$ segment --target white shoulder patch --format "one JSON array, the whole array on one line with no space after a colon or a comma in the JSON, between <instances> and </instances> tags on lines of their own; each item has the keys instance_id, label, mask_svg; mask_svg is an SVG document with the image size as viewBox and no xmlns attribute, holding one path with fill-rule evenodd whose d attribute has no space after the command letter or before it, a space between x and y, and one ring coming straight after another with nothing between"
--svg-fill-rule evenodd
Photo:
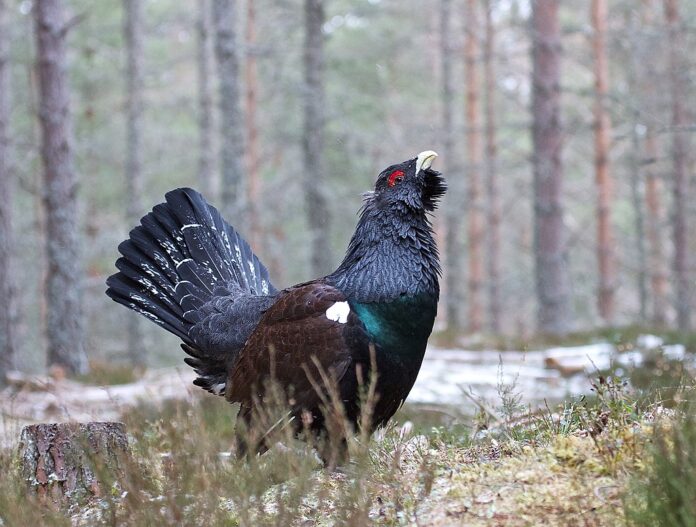
<instances>
[{"instance_id":1,"label":"white shoulder patch","mask_svg":"<svg viewBox=\"0 0 696 527\"><path fill-rule=\"evenodd\" d=\"M340 302L336 302L330 307L326 311L326 317L330 320L345 324L347 321L348 316L350 312L350 308L347 301Z\"/></svg>"}]
</instances>

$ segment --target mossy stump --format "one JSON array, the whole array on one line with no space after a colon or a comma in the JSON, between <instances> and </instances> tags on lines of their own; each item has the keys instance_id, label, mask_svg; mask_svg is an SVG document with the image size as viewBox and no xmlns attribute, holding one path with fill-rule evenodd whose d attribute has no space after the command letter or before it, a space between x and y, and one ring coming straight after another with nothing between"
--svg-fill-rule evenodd
<instances>
[{"instance_id":1,"label":"mossy stump","mask_svg":"<svg viewBox=\"0 0 696 527\"><path fill-rule=\"evenodd\" d=\"M36 494L40 502L59 509L94 498L101 497L123 478L125 468L130 459L130 452L124 424L115 422L91 422L87 423L48 423L26 426L22 429L19 447L19 458L21 475L26 482L30 493Z\"/></svg>"}]
</instances>

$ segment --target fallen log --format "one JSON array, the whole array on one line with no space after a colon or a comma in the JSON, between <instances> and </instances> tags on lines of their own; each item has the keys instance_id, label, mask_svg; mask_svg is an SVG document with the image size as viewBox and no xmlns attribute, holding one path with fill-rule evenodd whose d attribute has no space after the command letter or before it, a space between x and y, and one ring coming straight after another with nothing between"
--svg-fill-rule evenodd
<instances>
[{"instance_id":1,"label":"fallen log","mask_svg":"<svg viewBox=\"0 0 696 527\"><path fill-rule=\"evenodd\" d=\"M57 508L68 507L75 503L80 503L93 497L102 497L124 478L125 469L130 460L130 452L124 424L115 422L91 422L87 423L48 423L26 426L22 429L19 447L19 458L21 474L27 485L29 492L36 494L40 502Z\"/></svg>"}]
</instances>

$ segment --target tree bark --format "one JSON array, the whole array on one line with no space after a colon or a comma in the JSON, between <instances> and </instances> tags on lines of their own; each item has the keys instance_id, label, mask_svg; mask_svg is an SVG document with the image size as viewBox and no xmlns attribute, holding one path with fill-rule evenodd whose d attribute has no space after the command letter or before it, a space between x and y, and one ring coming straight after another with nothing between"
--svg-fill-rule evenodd
<instances>
[{"instance_id":1,"label":"tree bark","mask_svg":"<svg viewBox=\"0 0 696 527\"><path fill-rule=\"evenodd\" d=\"M0 271L0 330L0 387L4 384L6 373L14 367L17 342L15 329L17 322L16 299L16 286L14 270L14 249L12 218L15 180L10 157L10 143L9 124L11 112L10 97L10 39L9 10L5 0L0 0L0 198L2 202L0 209Z\"/></svg>"},{"instance_id":2,"label":"tree bark","mask_svg":"<svg viewBox=\"0 0 696 527\"><path fill-rule=\"evenodd\" d=\"M495 31L492 18L492 0L484 0L485 18L484 71L484 82L486 94L485 104L486 164L487 231L488 229L487 246L488 313L490 330L494 333L501 333L500 273L500 225L501 221L500 200L497 169L497 149L495 103L496 88L494 63Z\"/></svg>"},{"instance_id":3,"label":"tree bark","mask_svg":"<svg viewBox=\"0 0 696 527\"><path fill-rule=\"evenodd\" d=\"M481 185L482 151L480 109L480 92L478 67L479 42L477 33L479 25L477 11L478 0L466 0L466 25L464 51L465 55L466 111L466 139L468 162L467 178L468 182L467 196L468 214L468 330L476 332L483 328L484 317L483 296L484 272L483 252L484 220Z\"/></svg>"},{"instance_id":4,"label":"tree bark","mask_svg":"<svg viewBox=\"0 0 696 527\"><path fill-rule=\"evenodd\" d=\"M261 223L259 211L259 203L261 191L259 143L257 121L257 100L258 88L256 50L256 13L254 0L247 0L246 41L246 48L247 52L245 66L246 87L245 98L247 134L247 151L248 189L249 235L251 247L258 251L261 243Z\"/></svg>"},{"instance_id":5,"label":"tree bark","mask_svg":"<svg viewBox=\"0 0 696 527\"><path fill-rule=\"evenodd\" d=\"M461 188L462 182L457 172L455 161L455 145L453 119L454 105L454 95L452 69L453 56L451 48L451 0L440 0L440 44L442 95L442 138L444 165L444 171L448 178L449 190L449 204L445 210L445 291L447 330L453 333L460 328L461 318L461 290L462 262L461 233L461 209L459 205L462 194Z\"/></svg>"},{"instance_id":6,"label":"tree bark","mask_svg":"<svg viewBox=\"0 0 696 527\"><path fill-rule=\"evenodd\" d=\"M541 332L557 335L567 333L570 328L570 286L566 251L567 237L563 219L563 169L561 156L563 140L563 131L561 122L560 89L561 43L558 15L559 0L534 0L532 4L532 117L535 231L535 266L537 295L539 304L538 325Z\"/></svg>"},{"instance_id":7,"label":"tree bark","mask_svg":"<svg viewBox=\"0 0 696 527\"><path fill-rule=\"evenodd\" d=\"M648 128L644 146L646 158L642 163L646 165L645 196L647 216L646 227L649 255L650 282L652 297L652 321L659 326L666 324L668 304L667 293L668 281L665 262L662 227L665 222L662 198L664 192L662 178L656 173L655 166L658 153L657 140L652 129Z\"/></svg>"},{"instance_id":8,"label":"tree bark","mask_svg":"<svg viewBox=\"0 0 696 527\"><path fill-rule=\"evenodd\" d=\"M247 223L244 216L243 165L244 152L243 121L240 102L239 69L236 38L237 8L237 0L213 0L213 21L215 25L215 51L219 88L220 126L220 142L222 183L221 196L223 213L227 220L243 233Z\"/></svg>"},{"instance_id":9,"label":"tree bark","mask_svg":"<svg viewBox=\"0 0 696 527\"><path fill-rule=\"evenodd\" d=\"M593 29L592 45L594 58L595 94L594 112L595 116L595 181L597 188L597 253L599 282L598 287L598 308L600 316L605 324L610 325L614 319L614 297L616 277L615 272L614 242L611 221L613 184L609 166L611 121L608 110L608 93L609 87L606 42L607 7L606 0L591 0L591 18Z\"/></svg>"},{"instance_id":10,"label":"tree bark","mask_svg":"<svg viewBox=\"0 0 696 527\"><path fill-rule=\"evenodd\" d=\"M142 27L143 13L143 2L139 0L124 0L124 35L127 65L126 70L126 136L127 143L125 168L127 221L129 225L136 225L143 214L142 207L143 182L142 165L143 89L143 68L142 64L143 50L143 31ZM143 366L146 361L143 346L141 317L135 313L128 313L127 326L127 340L129 361L136 366Z\"/></svg>"},{"instance_id":11,"label":"tree bark","mask_svg":"<svg viewBox=\"0 0 696 527\"><path fill-rule=\"evenodd\" d=\"M216 202L220 184L215 176L215 159L213 147L213 91L212 84L213 56L211 11L210 0L198 0L197 47L198 112L199 144L198 173L198 178L202 193L207 196L209 200Z\"/></svg>"},{"instance_id":12,"label":"tree bark","mask_svg":"<svg viewBox=\"0 0 696 527\"><path fill-rule=\"evenodd\" d=\"M77 206L77 178L74 170L71 144L72 138L71 118L69 108L69 89L66 68L66 47L65 42L67 30L64 18L63 3L59 0L43 0L34 5L35 32L37 41L39 96L39 118L41 125L41 134L43 170L43 200L46 213L46 246L47 264L46 295L48 350L48 364L62 367L73 373L85 373L88 369L87 358L83 346L83 313L81 293L82 281L82 263L80 253Z\"/></svg>"},{"instance_id":13,"label":"tree bark","mask_svg":"<svg viewBox=\"0 0 696 527\"><path fill-rule=\"evenodd\" d=\"M658 158L658 133L654 115L659 115L656 102L660 99L654 79L658 77L656 65L653 61L645 61L645 57L650 55L659 43L660 36L652 33L641 32L637 29L653 27L656 21L656 15L658 11L657 0L642 0L637 23L632 32L636 37L635 42L631 43L634 78L629 80L630 85L636 84L639 95L641 108L645 108L641 121L646 128L636 148L641 182L644 187L645 218L644 225L645 240L641 242L644 246L646 262L640 265L646 269L645 274L650 288L650 320L656 325L661 326L666 323L669 304L667 296L668 284L663 231L666 222L662 203L664 192L662 177L655 171Z\"/></svg>"},{"instance_id":14,"label":"tree bark","mask_svg":"<svg viewBox=\"0 0 696 527\"><path fill-rule=\"evenodd\" d=\"M626 30L628 35L626 79L629 87L636 87L636 101L633 112L633 119L631 125L631 143L632 149L629 160L631 198L634 215L635 238L637 261L637 268L636 283L639 301L639 321L643 324L648 321L648 304L649 300L648 285L648 269L646 239L645 184L645 172L643 168L643 157L642 129L647 129L647 122L649 118L651 101L645 100L642 80L648 74L643 71L643 64L646 48L645 38L641 31L642 25L636 16L640 14L633 9L626 9L624 13ZM646 123L642 123L644 114Z\"/></svg>"},{"instance_id":15,"label":"tree bark","mask_svg":"<svg viewBox=\"0 0 696 527\"><path fill-rule=\"evenodd\" d=\"M22 429L19 447L19 460L22 479L27 482L29 491L36 494L41 503L56 507L65 508L93 497L99 497L109 493L112 484L122 479L130 459L130 453L124 425L120 423L107 422L40 424L27 426Z\"/></svg>"},{"instance_id":16,"label":"tree bark","mask_svg":"<svg viewBox=\"0 0 696 527\"><path fill-rule=\"evenodd\" d=\"M669 61L669 77L672 109L673 187L672 225L674 249L674 261L677 322L680 330L686 331L691 328L691 315L688 247L687 230L687 204L690 203L689 193L688 169L687 116L683 101L688 100L685 76L688 70L682 55L684 47L678 0L664 0L665 19L668 25Z\"/></svg>"},{"instance_id":17,"label":"tree bark","mask_svg":"<svg viewBox=\"0 0 696 527\"><path fill-rule=\"evenodd\" d=\"M632 142L632 149L630 163L630 179L631 195L634 212L634 219L636 242L638 272L637 277L637 285L639 300L639 317L641 323L645 323L647 319L648 292L647 287L647 256L645 238L644 185L644 180L641 167L641 142L638 132L639 118L637 111L632 126L631 138Z\"/></svg>"},{"instance_id":18,"label":"tree bark","mask_svg":"<svg viewBox=\"0 0 696 527\"><path fill-rule=\"evenodd\" d=\"M304 131L303 135L304 171L304 189L310 236L311 250L310 262L313 276L321 275L329 271L332 263L329 235L330 231L330 219L326 194L326 181L327 177L324 158L325 130L324 40L323 27L325 21L324 0L304 0L305 28L304 57Z\"/></svg>"}]
</instances>

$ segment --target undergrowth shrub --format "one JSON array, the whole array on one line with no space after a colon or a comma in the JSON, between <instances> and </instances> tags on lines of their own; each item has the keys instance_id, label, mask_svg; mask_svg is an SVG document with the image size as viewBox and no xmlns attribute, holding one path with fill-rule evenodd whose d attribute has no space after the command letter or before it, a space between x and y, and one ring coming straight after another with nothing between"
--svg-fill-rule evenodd
<instances>
[{"instance_id":1,"label":"undergrowth shrub","mask_svg":"<svg viewBox=\"0 0 696 527\"><path fill-rule=\"evenodd\" d=\"M696 526L696 404L693 400L694 388L685 392L687 399L677 410L676 416L668 419L658 417L653 428L650 446L643 461L645 467L633 479L625 498L625 507L626 517L630 525L639 526L692 527Z\"/></svg>"}]
</instances>

